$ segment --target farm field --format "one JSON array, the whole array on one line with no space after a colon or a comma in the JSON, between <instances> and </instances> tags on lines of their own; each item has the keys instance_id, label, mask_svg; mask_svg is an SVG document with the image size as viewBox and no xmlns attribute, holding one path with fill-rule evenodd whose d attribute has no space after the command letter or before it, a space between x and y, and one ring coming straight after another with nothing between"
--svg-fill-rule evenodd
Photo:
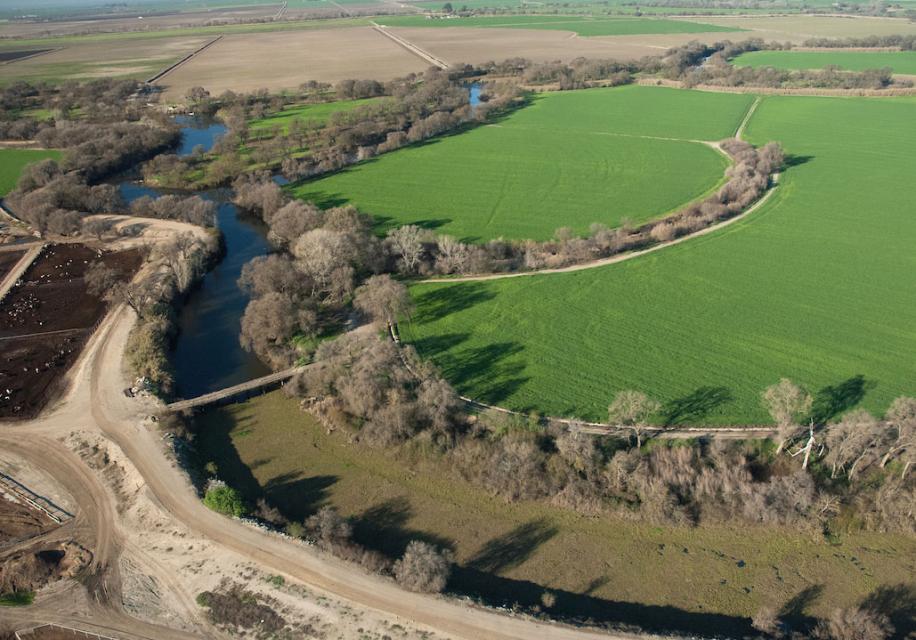
<instances>
[{"instance_id":1,"label":"farm field","mask_svg":"<svg viewBox=\"0 0 916 640\"><path fill-rule=\"evenodd\" d=\"M428 64L383 35L368 27L321 29L227 36L165 77L162 83L166 88L164 96L165 101L179 99L189 88L203 84L214 95L226 90L249 91L264 88L275 90L297 87L307 80L335 82L346 78L386 80L425 70Z\"/></svg>"},{"instance_id":2,"label":"farm field","mask_svg":"<svg viewBox=\"0 0 916 640\"><path fill-rule=\"evenodd\" d=\"M708 24L666 19L618 17L611 18L586 16L553 16L512 15L496 17L472 17L449 19L429 19L423 16L394 16L378 18L377 23L393 27L435 27L440 28L447 27L541 29L567 31L572 31L581 36L603 36L680 33L703 33L731 31L735 29Z\"/></svg>"},{"instance_id":3,"label":"farm field","mask_svg":"<svg viewBox=\"0 0 916 640\"><path fill-rule=\"evenodd\" d=\"M545 588L558 594L553 614L589 616L601 622L625 620L659 631L676 624L679 632L732 635L749 627L748 617L764 604L783 604L816 581L824 590L804 614L825 613L835 607L853 603L879 585L907 582L915 569L916 543L906 536L843 534L838 546L829 546L818 536L790 532L774 527L657 527L606 517L588 517L535 502L508 503L444 472L439 458L420 455L407 464L389 451L348 444L348 432L330 432L298 409L298 402L278 391L235 405L206 412L197 419L196 449L207 454L199 462L215 461L219 476L253 502L264 494L289 517L299 521L326 504L355 519L357 539L390 555L399 555L409 539L421 538L453 549L458 563L449 588L529 606L538 602Z\"/></svg>"},{"instance_id":4,"label":"farm field","mask_svg":"<svg viewBox=\"0 0 916 640\"><path fill-rule=\"evenodd\" d=\"M146 79L190 53L208 41L206 37L194 36L176 37L168 39L145 39L134 35L134 39L87 39L35 57L0 66L0 84L7 84L18 80L60 82L66 80L88 80L104 77L116 77ZM24 42L17 42L16 47L20 49L28 45ZM49 48L47 43L42 48ZM4 48L11 46L5 43Z\"/></svg>"},{"instance_id":5,"label":"farm field","mask_svg":"<svg viewBox=\"0 0 916 640\"><path fill-rule=\"evenodd\" d=\"M7 148L9 149L0 149L0 197L4 196L15 187L23 168L29 164L47 158L58 159L61 152L54 150L43 150Z\"/></svg>"},{"instance_id":6,"label":"farm field","mask_svg":"<svg viewBox=\"0 0 916 640\"><path fill-rule=\"evenodd\" d=\"M785 376L815 392L817 417L827 419L854 404L881 415L895 396L916 393L916 293L908 279L916 263L911 245L916 226L913 201L901 187L913 175L916 101L786 97L766 97L750 120L747 136L756 144L780 140L792 158L775 195L760 211L726 229L647 256L607 267L573 273L484 282L416 285L411 289L418 309L411 321L402 324L402 336L435 362L463 394L516 409L603 420L612 396L621 389L639 389L667 404L660 421L718 424L768 422L760 401L761 390ZM688 415L674 409L690 405Z\"/></svg>"},{"instance_id":7,"label":"farm field","mask_svg":"<svg viewBox=\"0 0 916 640\"><path fill-rule=\"evenodd\" d=\"M388 30L442 59L452 64L479 63L516 57L522 57L541 62L560 60L569 61L578 57L629 60L658 55L670 48L695 40L710 42L726 39L738 41L748 36L741 32L701 34L661 34L591 37L572 37L569 31L506 28L473 28L469 27L415 28L396 27Z\"/></svg>"},{"instance_id":8,"label":"farm field","mask_svg":"<svg viewBox=\"0 0 916 640\"><path fill-rule=\"evenodd\" d=\"M520 239L548 239L558 227L569 226L582 235L594 221L617 227L624 217L640 223L665 213L707 192L721 181L727 161L721 154L696 140L718 140L732 135L753 99L749 96L690 92L635 86L544 95L495 126L485 126L390 153L325 178L297 185L293 190L297 197L327 206L349 203L379 218L382 228L413 223L476 242L501 237ZM684 117L688 114L704 114L698 118Z\"/></svg>"},{"instance_id":9,"label":"farm field","mask_svg":"<svg viewBox=\"0 0 916 640\"><path fill-rule=\"evenodd\" d=\"M737 57L733 62L736 66L769 67L794 70L821 69L829 65L835 65L845 70L858 71L888 67L898 74L916 74L916 51L880 51L876 52L835 50L837 51L761 51L745 53Z\"/></svg>"},{"instance_id":10,"label":"farm field","mask_svg":"<svg viewBox=\"0 0 916 640\"><path fill-rule=\"evenodd\" d=\"M744 34L744 38L759 37L767 41L792 42L798 44L810 38L822 37L837 38L876 35L915 34L916 30L916 23L902 18L839 17L812 15L785 16L686 17L682 20L695 21L737 29L745 29L755 32Z\"/></svg>"}]
</instances>

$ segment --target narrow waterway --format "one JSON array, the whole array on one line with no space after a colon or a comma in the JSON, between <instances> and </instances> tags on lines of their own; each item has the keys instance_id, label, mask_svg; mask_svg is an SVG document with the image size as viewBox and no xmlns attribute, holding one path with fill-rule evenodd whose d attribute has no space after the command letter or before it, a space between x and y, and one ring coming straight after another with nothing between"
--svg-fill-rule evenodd
<instances>
[{"instance_id":1,"label":"narrow waterway","mask_svg":"<svg viewBox=\"0 0 916 640\"><path fill-rule=\"evenodd\" d=\"M176 376L177 396L188 398L246 381L270 372L253 354L242 349L239 343L240 321L249 298L237 283L242 267L250 260L269 251L265 227L261 221L239 211L231 201L231 189L195 192L202 197L218 203L217 224L223 234L225 245L225 256L203 279L198 287L192 291L178 313L179 335L169 356ZM176 119L182 126L182 141L178 150L179 155L188 155L199 145L207 152L226 129L224 125L183 116ZM144 195L157 196L169 191L149 187L132 180L119 183L121 194L128 203Z\"/></svg>"}]
</instances>

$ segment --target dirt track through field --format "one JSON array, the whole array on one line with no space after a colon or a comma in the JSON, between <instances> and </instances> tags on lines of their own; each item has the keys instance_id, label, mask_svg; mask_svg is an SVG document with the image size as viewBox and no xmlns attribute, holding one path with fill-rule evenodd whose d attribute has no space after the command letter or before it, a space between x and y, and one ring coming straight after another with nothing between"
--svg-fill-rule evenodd
<instances>
[{"instance_id":1,"label":"dirt track through field","mask_svg":"<svg viewBox=\"0 0 916 640\"><path fill-rule=\"evenodd\" d=\"M180 60L166 68L147 80L147 84L154 84L173 71L190 60L196 55L197 55L218 42L224 36L220 35L203 45Z\"/></svg>"},{"instance_id":2,"label":"dirt track through field","mask_svg":"<svg viewBox=\"0 0 916 640\"><path fill-rule=\"evenodd\" d=\"M405 39L390 32L385 28L373 22L373 27L375 31L392 40L409 51L432 65L444 70L448 69L449 65L443 61Z\"/></svg>"}]
</instances>

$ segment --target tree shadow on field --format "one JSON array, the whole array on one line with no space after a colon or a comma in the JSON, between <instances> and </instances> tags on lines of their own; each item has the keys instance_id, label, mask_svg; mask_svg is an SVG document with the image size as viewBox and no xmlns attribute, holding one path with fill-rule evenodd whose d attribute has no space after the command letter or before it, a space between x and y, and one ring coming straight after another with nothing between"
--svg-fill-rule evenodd
<instances>
[{"instance_id":1,"label":"tree shadow on field","mask_svg":"<svg viewBox=\"0 0 916 640\"><path fill-rule=\"evenodd\" d=\"M300 193L296 195L297 199L311 202L322 209L326 209L343 206L350 203L350 199L341 193L335 193L318 190Z\"/></svg>"},{"instance_id":2,"label":"tree shadow on field","mask_svg":"<svg viewBox=\"0 0 916 640\"><path fill-rule=\"evenodd\" d=\"M693 422L703 419L716 408L735 399L730 389L723 387L704 386L697 389L689 395L669 401L663 408L661 414L666 426L684 422Z\"/></svg>"},{"instance_id":3,"label":"tree shadow on field","mask_svg":"<svg viewBox=\"0 0 916 640\"><path fill-rule=\"evenodd\" d=\"M816 620L805 612L813 605L822 594L824 590L824 585L820 584L815 584L804 588L787 602L783 605L778 614L779 618L790 624L793 628L804 627L812 627Z\"/></svg>"},{"instance_id":4,"label":"tree shadow on field","mask_svg":"<svg viewBox=\"0 0 916 640\"><path fill-rule=\"evenodd\" d=\"M515 393L529 378L519 376L526 366L523 361L509 359L523 352L523 346L516 342L500 342L481 347L473 347L454 352L443 353L436 360L445 378L466 394L472 394L476 400L489 404L498 404Z\"/></svg>"},{"instance_id":5,"label":"tree shadow on field","mask_svg":"<svg viewBox=\"0 0 916 640\"><path fill-rule=\"evenodd\" d=\"M558 533L558 529L543 519L536 519L521 525L506 533L492 539L485 544L478 551L467 563L467 567L475 570L493 573L497 573L517 567L523 563L543 544L552 538Z\"/></svg>"},{"instance_id":6,"label":"tree shadow on field","mask_svg":"<svg viewBox=\"0 0 916 640\"><path fill-rule=\"evenodd\" d=\"M414 513L413 509L407 497L400 496L385 501L368 508L361 514L352 519L354 538L358 543L382 553L392 558L400 558L410 540L421 540L441 548L454 549L454 541L431 533L409 528L405 526Z\"/></svg>"},{"instance_id":7,"label":"tree shadow on field","mask_svg":"<svg viewBox=\"0 0 916 640\"><path fill-rule=\"evenodd\" d=\"M863 608L877 612L887 616L894 628L893 638L910 638L916 630L916 586L909 584L899 584L897 585L883 585L879 587L862 602Z\"/></svg>"},{"instance_id":8,"label":"tree shadow on field","mask_svg":"<svg viewBox=\"0 0 916 640\"><path fill-rule=\"evenodd\" d=\"M306 518L312 515L325 504L328 498L328 489L338 481L338 476L332 475L321 475L306 477L300 477L302 472L291 472L271 478L263 487L264 494L269 504L279 509L283 515L292 521L302 522Z\"/></svg>"},{"instance_id":9,"label":"tree shadow on field","mask_svg":"<svg viewBox=\"0 0 916 640\"><path fill-rule=\"evenodd\" d=\"M413 298L417 309L412 320L421 324L434 321L445 317L451 314L471 307L477 304L493 299L495 295L491 289L480 283L468 282L448 286L438 287L421 293Z\"/></svg>"},{"instance_id":10,"label":"tree shadow on field","mask_svg":"<svg viewBox=\"0 0 916 640\"><path fill-rule=\"evenodd\" d=\"M842 382L822 388L814 396L810 417L816 424L822 424L834 417L857 405L864 397L867 391L873 390L877 383L865 379L863 375L858 374Z\"/></svg>"},{"instance_id":11,"label":"tree shadow on field","mask_svg":"<svg viewBox=\"0 0 916 640\"><path fill-rule=\"evenodd\" d=\"M784 158L784 165L786 168L790 168L802 165L807 163L814 159L814 156L804 155L800 155L786 154Z\"/></svg>"}]
</instances>

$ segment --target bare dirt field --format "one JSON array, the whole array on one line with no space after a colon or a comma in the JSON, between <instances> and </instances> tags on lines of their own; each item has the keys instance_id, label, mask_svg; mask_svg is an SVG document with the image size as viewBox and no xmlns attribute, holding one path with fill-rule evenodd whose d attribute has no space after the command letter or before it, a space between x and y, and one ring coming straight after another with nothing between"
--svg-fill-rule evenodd
<instances>
[{"instance_id":1,"label":"bare dirt field","mask_svg":"<svg viewBox=\"0 0 916 640\"><path fill-rule=\"evenodd\" d=\"M581 37L566 31L456 27L452 28L389 28L388 30L449 63L478 63L515 57L525 57L536 61L571 60L577 57L636 59L644 56L660 54L669 48L694 40L709 41L728 39L739 40L744 33L676 34L656 34L650 35Z\"/></svg>"},{"instance_id":2,"label":"bare dirt field","mask_svg":"<svg viewBox=\"0 0 916 640\"><path fill-rule=\"evenodd\" d=\"M280 3L276 5L264 5L156 15L103 16L90 19L32 22L16 21L0 26L0 38L32 38L128 31L149 31L181 27L202 26L235 23L245 21L258 21L270 18L276 14Z\"/></svg>"},{"instance_id":3,"label":"bare dirt field","mask_svg":"<svg viewBox=\"0 0 916 640\"><path fill-rule=\"evenodd\" d=\"M730 26L751 31L739 34L739 39L758 37L771 41L800 43L809 38L822 37L835 38L873 35L916 34L916 22L893 18L849 17L799 15L794 16L726 17L685 19L723 26Z\"/></svg>"},{"instance_id":4,"label":"bare dirt field","mask_svg":"<svg viewBox=\"0 0 916 640\"><path fill-rule=\"evenodd\" d=\"M17 263L24 253L24 251L4 251L0 253L0 280L1 282L6 275Z\"/></svg>"},{"instance_id":5,"label":"bare dirt field","mask_svg":"<svg viewBox=\"0 0 916 640\"><path fill-rule=\"evenodd\" d=\"M192 86L203 86L215 95L225 90L248 91L264 88L273 90L296 87L307 79L332 82L347 78L369 78L384 80L424 70L429 64L369 27L228 35L168 75L163 83L167 87L163 98L167 101L178 101Z\"/></svg>"},{"instance_id":6,"label":"bare dirt field","mask_svg":"<svg viewBox=\"0 0 916 640\"><path fill-rule=\"evenodd\" d=\"M0 85L17 80L38 80L58 81L66 79L84 80L102 77L133 77L145 79L190 53L212 38L206 35L186 36L171 38L139 38L75 41L48 53L7 64L0 65Z\"/></svg>"},{"instance_id":7,"label":"bare dirt field","mask_svg":"<svg viewBox=\"0 0 916 640\"><path fill-rule=\"evenodd\" d=\"M3 354L0 360L0 417L25 417L33 415L47 404L53 394L55 384L78 356L81 347L105 312L107 305L101 299L88 294L82 277L89 265L99 260L125 274L132 274L139 266L140 256L135 252L101 253L82 245L53 245L44 251L24 275L22 283L11 290L0 306L0 342Z\"/></svg>"}]
</instances>

